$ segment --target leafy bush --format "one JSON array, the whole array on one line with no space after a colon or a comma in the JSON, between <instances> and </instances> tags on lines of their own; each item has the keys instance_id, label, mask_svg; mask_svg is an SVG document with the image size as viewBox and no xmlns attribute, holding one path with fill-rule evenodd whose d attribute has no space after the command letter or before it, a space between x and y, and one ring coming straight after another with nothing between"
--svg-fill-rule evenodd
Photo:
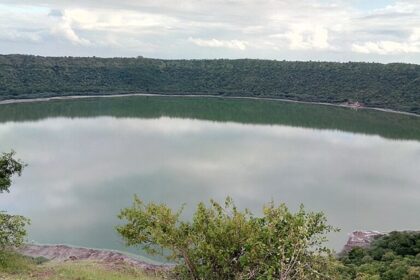
<instances>
[{"instance_id":1,"label":"leafy bush","mask_svg":"<svg viewBox=\"0 0 420 280\"><path fill-rule=\"evenodd\" d=\"M13 151L9 153L3 153L0 157L0 193L4 192L4 191L8 192L11 185L11 179L14 174L18 174L20 176L25 164L19 160L14 159L15 152Z\"/></svg>"},{"instance_id":2,"label":"leafy bush","mask_svg":"<svg viewBox=\"0 0 420 280\"><path fill-rule=\"evenodd\" d=\"M326 279L334 273L334 268L331 264L331 252L323 246L326 239L325 234L336 229L327 224L325 216L321 213L306 212L302 206L296 213L291 213L285 205L276 206L272 203L264 206L262 217L257 217L247 210L239 211L231 199L227 198L223 206L212 200L209 207L202 203L199 204L191 222L181 221L180 216L182 210L175 212L165 205L152 203L146 204L136 196L133 205L121 211L119 218L125 220L126 224L118 227L117 231L122 235L128 245L141 245L148 253L164 255L169 259L177 263L176 271L178 278L198 279ZM167 255L163 249L169 250Z\"/></svg>"},{"instance_id":3,"label":"leafy bush","mask_svg":"<svg viewBox=\"0 0 420 280\"><path fill-rule=\"evenodd\" d=\"M12 247L20 246L23 242L26 235L26 225L29 224L29 220L26 217L10 215L4 212L0 211L0 252ZM13 175L16 174L20 175L25 165L19 160L14 159L15 152L13 151L9 153L3 153L0 157L0 193L4 191L8 192L11 185Z\"/></svg>"},{"instance_id":4,"label":"leafy bush","mask_svg":"<svg viewBox=\"0 0 420 280\"><path fill-rule=\"evenodd\" d=\"M29 223L29 219L22 216L14 215L10 215L4 212L0 212L0 251L8 248L9 247L18 247L22 244L27 233L25 228Z\"/></svg>"},{"instance_id":5,"label":"leafy bush","mask_svg":"<svg viewBox=\"0 0 420 280\"><path fill-rule=\"evenodd\" d=\"M346 271L348 278L344 279L361 279L365 280L370 279L399 280L403 280L420 279L420 232L393 232L378 238L372 242L371 246L367 248L354 248L347 254L342 257L340 261L344 264L345 269L342 268L342 272Z\"/></svg>"}]
</instances>

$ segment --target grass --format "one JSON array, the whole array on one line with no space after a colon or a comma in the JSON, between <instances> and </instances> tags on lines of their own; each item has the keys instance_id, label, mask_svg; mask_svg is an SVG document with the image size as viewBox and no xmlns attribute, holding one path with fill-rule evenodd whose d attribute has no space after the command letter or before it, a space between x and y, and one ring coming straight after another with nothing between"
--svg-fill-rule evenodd
<instances>
[{"instance_id":1,"label":"grass","mask_svg":"<svg viewBox=\"0 0 420 280\"><path fill-rule=\"evenodd\" d=\"M41 260L29 258L13 253L0 253L0 280L34 280L38 279L47 280L94 280L98 279L103 280L160 280L164 278L140 270L123 263L112 264L87 261L71 261L62 263L58 262L46 262L39 264Z\"/></svg>"},{"instance_id":2,"label":"grass","mask_svg":"<svg viewBox=\"0 0 420 280\"><path fill-rule=\"evenodd\" d=\"M18 274L25 273L29 271L36 265L36 261L33 259L27 258L13 252L4 251L0 251L0 279L3 279L3 274L7 273L12 274L10 273Z\"/></svg>"}]
</instances>

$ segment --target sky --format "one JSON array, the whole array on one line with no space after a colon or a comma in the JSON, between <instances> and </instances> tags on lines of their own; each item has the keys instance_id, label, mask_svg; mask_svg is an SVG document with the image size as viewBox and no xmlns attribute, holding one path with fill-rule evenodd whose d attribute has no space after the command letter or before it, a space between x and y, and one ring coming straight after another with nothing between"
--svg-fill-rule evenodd
<instances>
[{"instance_id":1,"label":"sky","mask_svg":"<svg viewBox=\"0 0 420 280\"><path fill-rule=\"evenodd\" d=\"M0 0L0 54L18 53L51 56L149 57L171 59L228 58L252 58L288 60L340 61L406 62L420 64L420 0L148 0Z\"/></svg>"}]
</instances>

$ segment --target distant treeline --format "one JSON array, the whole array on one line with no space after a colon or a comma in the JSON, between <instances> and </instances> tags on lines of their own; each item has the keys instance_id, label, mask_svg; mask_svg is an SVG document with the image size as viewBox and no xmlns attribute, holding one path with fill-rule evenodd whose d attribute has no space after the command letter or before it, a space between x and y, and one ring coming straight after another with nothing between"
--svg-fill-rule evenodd
<instances>
[{"instance_id":1,"label":"distant treeline","mask_svg":"<svg viewBox=\"0 0 420 280\"><path fill-rule=\"evenodd\" d=\"M75 95L120 94L138 92L172 94L208 94L226 96L266 97L315 102L341 103L358 101L369 107L379 107L415 113L420 113L420 65L409 64L347 63L317 62L295 62L247 59L233 60L220 59L216 60L167 60L142 58L48 57L21 55L0 55L0 100L22 98Z\"/></svg>"}]
</instances>

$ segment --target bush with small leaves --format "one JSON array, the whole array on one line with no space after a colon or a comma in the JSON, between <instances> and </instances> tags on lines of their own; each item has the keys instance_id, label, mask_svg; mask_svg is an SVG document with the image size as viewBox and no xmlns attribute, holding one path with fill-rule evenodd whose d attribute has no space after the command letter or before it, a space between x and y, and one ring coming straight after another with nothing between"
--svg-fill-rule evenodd
<instances>
[{"instance_id":1,"label":"bush with small leaves","mask_svg":"<svg viewBox=\"0 0 420 280\"><path fill-rule=\"evenodd\" d=\"M27 232L26 231L26 227L29 223L29 220L23 216L6 214L6 212L0 211L0 253L8 249L22 245ZM23 162L14 158L15 152L13 151L9 153L3 153L0 157L0 193L5 191L8 192L12 182L12 176L16 174L20 175L25 165Z\"/></svg>"},{"instance_id":2,"label":"bush with small leaves","mask_svg":"<svg viewBox=\"0 0 420 280\"><path fill-rule=\"evenodd\" d=\"M17 247L22 245L25 239L26 233L26 227L29 223L29 219L22 216L16 215L10 215L4 212L0 212L0 250L4 250L13 247Z\"/></svg>"},{"instance_id":3,"label":"bush with small leaves","mask_svg":"<svg viewBox=\"0 0 420 280\"><path fill-rule=\"evenodd\" d=\"M180 217L181 211L174 212L165 204L145 203L136 196L133 205L121 211L119 218L125 220L126 224L116 228L128 245L141 245L148 253L165 255L161 249L167 249L170 253L165 257L177 263L176 272L178 278L186 279L328 279L333 276L336 271L330 250L323 246L326 239L325 235L335 229L327 224L325 216L321 213L306 212L302 206L296 213L292 213L285 205L275 206L273 202L264 206L262 217L255 216L248 210L240 211L229 197L223 206L212 200L209 207L200 202L191 222L182 221Z\"/></svg>"},{"instance_id":4,"label":"bush with small leaves","mask_svg":"<svg viewBox=\"0 0 420 280\"><path fill-rule=\"evenodd\" d=\"M12 179L12 175L17 174L20 176L23 169L25 165L23 162L14 158L15 153L16 152L12 151L11 152L0 155L0 193L5 191L8 192L11 185Z\"/></svg>"}]
</instances>

